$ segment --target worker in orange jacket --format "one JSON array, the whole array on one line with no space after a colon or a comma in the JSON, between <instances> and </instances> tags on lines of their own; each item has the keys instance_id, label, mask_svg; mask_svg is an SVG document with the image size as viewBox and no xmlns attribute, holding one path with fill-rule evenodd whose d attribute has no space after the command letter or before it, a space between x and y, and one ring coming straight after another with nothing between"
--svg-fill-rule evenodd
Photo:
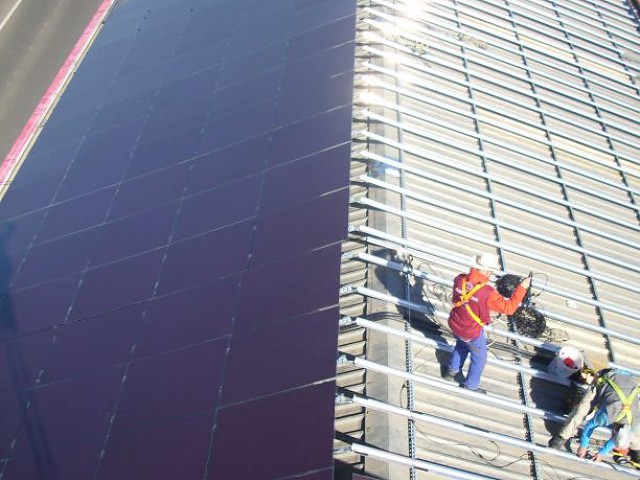
<instances>
[{"instance_id":1,"label":"worker in orange jacket","mask_svg":"<svg viewBox=\"0 0 640 480\"><path fill-rule=\"evenodd\" d=\"M531 279L527 277L517 286L509 299L505 298L488 284L491 274L500 269L499 259L496 254L485 253L473 256L470 272L455 277L452 298L453 306L448 320L448 324L457 340L448 368L445 373L444 378L452 381L456 374L460 372L470 353L471 360L467 375L462 387L468 389L485 393L483 389L479 388L482 372L485 366L487 357L487 348L484 327L492 322L490 314L492 311L508 315L514 314L525 296L530 284Z\"/></svg>"}]
</instances>

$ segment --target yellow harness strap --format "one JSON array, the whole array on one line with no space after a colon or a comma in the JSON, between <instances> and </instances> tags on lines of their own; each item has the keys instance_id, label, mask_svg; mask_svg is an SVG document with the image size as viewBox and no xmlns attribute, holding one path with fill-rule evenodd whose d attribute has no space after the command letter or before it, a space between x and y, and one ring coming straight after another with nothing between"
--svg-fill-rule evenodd
<instances>
[{"instance_id":1,"label":"yellow harness strap","mask_svg":"<svg viewBox=\"0 0 640 480\"><path fill-rule=\"evenodd\" d=\"M610 385L619 397L622 404L622 408L620 414L616 417L615 422L618 423L624 418L626 418L628 424L632 426L633 417L631 409L633 402L640 392L640 387L636 386L629 395L627 398L620 388L614 381L609 378L605 376L606 377L602 377L602 381L604 381Z\"/></svg>"},{"instance_id":2,"label":"yellow harness strap","mask_svg":"<svg viewBox=\"0 0 640 480\"><path fill-rule=\"evenodd\" d=\"M467 312L471 317L475 321L482 327L486 326L474 311L470 308L469 301L473 295L486 285L486 283L482 283L476 284L468 293L466 290L467 283L465 278L462 283L462 292L460 297L460 301L454 303L454 307L464 306Z\"/></svg>"}]
</instances>

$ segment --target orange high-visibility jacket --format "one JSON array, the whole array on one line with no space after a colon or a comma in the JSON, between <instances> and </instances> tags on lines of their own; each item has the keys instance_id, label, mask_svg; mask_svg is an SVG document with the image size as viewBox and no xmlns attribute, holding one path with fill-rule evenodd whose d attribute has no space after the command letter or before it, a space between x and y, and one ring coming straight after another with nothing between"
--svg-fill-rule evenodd
<instances>
[{"instance_id":1,"label":"orange high-visibility jacket","mask_svg":"<svg viewBox=\"0 0 640 480\"><path fill-rule=\"evenodd\" d=\"M448 323L455 336L466 341L473 340L481 334L483 326L491 323L490 311L511 315L515 312L526 294L526 289L519 284L509 299L504 298L491 286L486 282L490 279L478 270L472 268L468 274L460 274L454 280L454 285L452 299L454 306L451 310Z\"/></svg>"}]
</instances>

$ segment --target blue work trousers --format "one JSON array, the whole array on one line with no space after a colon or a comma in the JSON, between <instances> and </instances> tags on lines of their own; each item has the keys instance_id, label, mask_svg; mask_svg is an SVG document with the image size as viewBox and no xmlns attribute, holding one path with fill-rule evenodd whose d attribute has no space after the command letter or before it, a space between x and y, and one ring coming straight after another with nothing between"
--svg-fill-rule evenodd
<instances>
[{"instance_id":1,"label":"blue work trousers","mask_svg":"<svg viewBox=\"0 0 640 480\"><path fill-rule=\"evenodd\" d=\"M479 387L482 373L484 369L487 359L487 344L484 329L480 336L473 340L466 342L458 338L455 347L452 353L449 369L451 373L456 374L461 370L469 354L471 355L471 360L466 379L464 383L467 388L474 390Z\"/></svg>"}]
</instances>

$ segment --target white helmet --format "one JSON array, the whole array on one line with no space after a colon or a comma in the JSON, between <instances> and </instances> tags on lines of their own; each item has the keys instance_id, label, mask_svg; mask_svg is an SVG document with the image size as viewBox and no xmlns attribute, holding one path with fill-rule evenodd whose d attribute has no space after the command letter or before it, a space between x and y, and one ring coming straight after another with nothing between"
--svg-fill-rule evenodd
<instances>
[{"instance_id":1,"label":"white helmet","mask_svg":"<svg viewBox=\"0 0 640 480\"><path fill-rule=\"evenodd\" d=\"M471 258L471 267L480 270L489 271L493 272L501 268L498 256L492 253L483 253L475 255Z\"/></svg>"}]
</instances>

